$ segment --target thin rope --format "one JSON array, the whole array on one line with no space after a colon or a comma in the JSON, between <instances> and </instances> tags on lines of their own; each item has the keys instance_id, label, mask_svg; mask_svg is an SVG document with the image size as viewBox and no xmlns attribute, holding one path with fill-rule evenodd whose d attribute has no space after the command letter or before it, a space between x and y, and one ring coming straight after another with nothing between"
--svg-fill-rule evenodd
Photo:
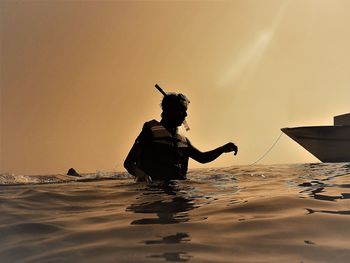
<instances>
[{"instance_id":1,"label":"thin rope","mask_svg":"<svg viewBox=\"0 0 350 263\"><path fill-rule=\"evenodd\" d=\"M256 161L249 165L253 165L257 163L261 160L272 150L279 140L283 134L283 132L281 132L281 133L276 140L268 150Z\"/></svg>"}]
</instances>

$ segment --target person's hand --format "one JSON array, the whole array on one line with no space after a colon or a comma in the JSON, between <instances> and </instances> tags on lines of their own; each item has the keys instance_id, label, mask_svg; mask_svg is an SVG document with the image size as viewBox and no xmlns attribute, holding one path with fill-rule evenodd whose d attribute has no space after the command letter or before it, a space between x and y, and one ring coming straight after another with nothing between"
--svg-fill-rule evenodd
<instances>
[{"instance_id":1,"label":"person's hand","mask_svg":"<svg viewBox=\"0 0 350 263\"><path fill-rule=\"evenodd\" d=\"M138 170L136 174L135 181L138 182L152 182L152 181L151 177L144 172L140 170Z\"/></svg>"},{"instance_id":2,"label":"person's hand","mask_svg":"<svg viewBox=\"0 0 350 263\"><path fill-rule=\"evenodd\" d=\"M234 143L230 142L222 146L223 153L224 151L225 153L234 151L234 155L236 155L238 151L238 148Z\"/></svg>"}]
</instances>

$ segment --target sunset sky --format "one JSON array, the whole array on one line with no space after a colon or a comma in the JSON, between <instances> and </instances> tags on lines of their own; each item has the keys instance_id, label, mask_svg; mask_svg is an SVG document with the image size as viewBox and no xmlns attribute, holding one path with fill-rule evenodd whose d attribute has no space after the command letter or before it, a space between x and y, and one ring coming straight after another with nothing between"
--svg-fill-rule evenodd
<instances>
[{"instance_id":1,"label":"sunset sky","mask_svg":"<svg viewBox=\"0 0 350 263\"><path fill-rule=\"evenodd\" d=\"M190 100L187 120L191 129L186 135L196 147L203 151L212 149L229 141L235 142L239 148L239 155L227 154L206 166L191 161L190 167L226 166L251 164L264 154L281 133L280 128L311 125L332 125L334 115L350 112L350 0L292 0L164 1L2 1L1 6L1 96L1 152L1 172L24 174L41 174L64 173L73 166L78 172L123 171L122 163L145 121L160 117L160 101L162 96L153 86L157 83L167 91L183 92ZM286 136L282 136L277 145L260 163L265 164L318 162L318 160Z\"/></svg>"}]
</instances>

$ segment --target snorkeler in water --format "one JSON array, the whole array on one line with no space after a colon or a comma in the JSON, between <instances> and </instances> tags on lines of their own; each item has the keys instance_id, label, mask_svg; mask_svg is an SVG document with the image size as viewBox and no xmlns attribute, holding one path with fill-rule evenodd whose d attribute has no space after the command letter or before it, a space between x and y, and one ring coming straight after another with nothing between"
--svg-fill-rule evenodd
<instances>
[{"instance_id":1,"label":"snorkeler in water","mask_svg":"<svg viewBox=\"0 0 350 263\"><path fill-rule=\"evenodd\" d=\"M182 180L186 179L189 157L201 163L207 163L214 160L224 153L232 152L236 155L238 150L237 146L231 142L210 151L202 152L192 145L188 138L182 135L178 131L178 127L184 123L187 115L187 110L189 102L185 95L178 93L170 93L166 94L157 84L156 87L162 92L164 96L161 103L162 110L161 117L161 121L153 120L144 123L142 130L131 149L124 162L124 166L128 172L134 176L137 181L168 180Z\"/></svg>"}]
</instances>

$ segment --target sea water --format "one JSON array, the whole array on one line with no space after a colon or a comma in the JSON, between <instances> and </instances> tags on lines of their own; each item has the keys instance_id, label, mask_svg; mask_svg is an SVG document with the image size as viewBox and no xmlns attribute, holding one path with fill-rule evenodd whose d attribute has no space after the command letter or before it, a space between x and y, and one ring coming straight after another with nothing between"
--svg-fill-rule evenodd
<instances>
[{"instance_id":1,"label":"sea water","mask_svg":"<svg viewBox=\"0 0 350 263\"><path fill-rule=\"evenodd\" d=\"M231 262L350 262L350 165L346 163L338 164L318 164L239 166L190 170L187 181L175 181L168 183L137 183L126 173L101 172L72 177L64 175L26 176L7 174L0 175L0 262Z\"/></svg>"}]
</instances>

